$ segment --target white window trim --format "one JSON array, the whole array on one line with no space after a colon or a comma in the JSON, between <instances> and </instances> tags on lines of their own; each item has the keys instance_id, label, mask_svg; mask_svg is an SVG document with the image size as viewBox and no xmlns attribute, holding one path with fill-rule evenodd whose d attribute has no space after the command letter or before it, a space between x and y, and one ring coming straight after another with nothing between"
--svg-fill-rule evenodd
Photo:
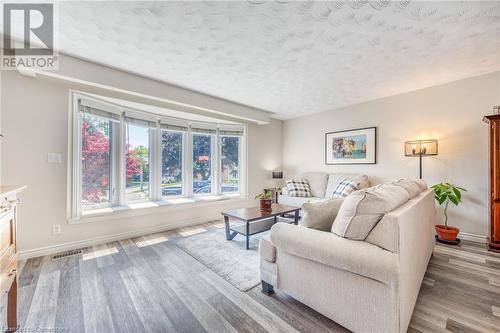
<instances>
[{"instance_id":1,"label":"white window trim","mask_svg":"<svg viewBox=\"0 0 500 333\"><path fill-rule=\"evenodd\" d=\"M71 224L76 223L91 222L95 220L103 220L111 214L135 215L134 210L156 210L160 207L164 209L175 206L204 204L224 200L244 199L248 198L247 189L247 126L243 124L232 125L244 130L240 140L239 191L231 193L222 193L221 184L220 142L219 129L228 126L215 123L202 123L156 115L149 112L124 108L107 101L102 101L78 91L70 90L69 100L70 110L69 142L68 167L69 174L68 191L68 220ZM117 170L112 174L112 190L110 207L83 211L81 207L81 140L80 117L78 107L78 98L84 98L108 106L121 115L121 122L115 127L119 130L114 133L111 165ZM141 115L146 119L156 119L157 127L150 132L150 153L151 157L150 166L150 200L125 203L126 178L125 161L126 156L125 149L126 123L123 119L123 114L126 110ZM183 132L183 156L182 195L163 197L161 189L161 139L160 120L183 124L188 128L187 132ZM212 193L193 194L193 171L192 134L191 125L213 128L217 131L212 137Z\"/></svg>"}]
</instances>

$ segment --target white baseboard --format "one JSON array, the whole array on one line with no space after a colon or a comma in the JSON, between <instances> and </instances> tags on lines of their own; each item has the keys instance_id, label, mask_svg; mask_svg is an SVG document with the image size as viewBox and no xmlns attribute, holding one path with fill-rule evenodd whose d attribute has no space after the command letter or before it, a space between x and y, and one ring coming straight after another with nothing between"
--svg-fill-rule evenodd
<instances>
[{"instance_id":1,"label":"white baseboard","mask_svg":"<svg viewBox=\"0 0 500 333\"><path fill-rule=\"evenodd\" d=\"M148 227L120 233L110 235L106 235L79 241L70 242L28 250L18 252L18 260L21 261L29 259L53 254L65 251L77 249L106 243L145 235L153 233L175 229L213 221L220 220L220 214L213 214L215 215L198 218L192 218L180 221L176 223L171 223L163 225Z\"/></svg>"},{"instance_id":2,"label":"white baseboard","mask_svg":"<svg viewBox=\"0 0 500 333\"><path fill-rule=\"evenodd\" d=\"M460 232L458 236L460 239L474 242L481 243L487 243L487 236L463 232Z\"/></svg>"}]
</instances>

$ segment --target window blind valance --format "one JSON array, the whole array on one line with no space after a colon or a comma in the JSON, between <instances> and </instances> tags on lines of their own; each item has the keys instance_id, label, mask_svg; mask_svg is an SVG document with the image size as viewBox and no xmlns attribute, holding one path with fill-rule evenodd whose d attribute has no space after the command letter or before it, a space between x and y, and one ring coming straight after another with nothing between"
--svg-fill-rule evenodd
<instances>
[{"instance_id":1,"label":"window blind valance","mask_svg":"<svg viewBox=\"0 0 500 333\"><path fill-rule=\"evenodd\" d=\"M186 132L188 131L188 127L186 126L174 124L170 124L160 123L160 125L161 129L175 131L182 132Z\"/></svg>"},{"instance_id":2,"label":"window blind valance","mask_svg":"<svg viewBox=\"0 0 500 333\"><path fill-rule=\"evenodd\" d=\"M233 136L243 136L243 128L238 128L240 129L220 129L219 132L220 135Z\"/></svg>"},{"instance_id":3,"label":"window blind valance","mask_svg":"<svg viewBox=\"0 0 500 333\"><path fill-rule=\"evenodd\" d=\"M217 133L216 129L203 128L197 127L191 127L191 131L192 133L203 134L215 134Z\"/></svg>"},{"instance_id":4,"label":"window blind valance","mask_svg":"<svg viewBox=\"0 0 500 333\"><path fill-rule=\"evenodd\" d=\"M156 128L156 122L150 120L146 120L133 117L132 117L125 115L125 119L126 123L135 125L140 126L152 128Z\"/></svg>"},{"instance_id":5,"label":"window blind valance","mask_svg":"<svg viewBox=\"0 0 500 333\"><path fill-rule=\"evenodd\" d=\"M85 115L88 114L90 115L99 117L109 121L118 122L122 121L121 120L121 115L117 113L110 112L92 107L83 105L79 103L78 107L80 112Z\"/></svg>"}]
</instances>

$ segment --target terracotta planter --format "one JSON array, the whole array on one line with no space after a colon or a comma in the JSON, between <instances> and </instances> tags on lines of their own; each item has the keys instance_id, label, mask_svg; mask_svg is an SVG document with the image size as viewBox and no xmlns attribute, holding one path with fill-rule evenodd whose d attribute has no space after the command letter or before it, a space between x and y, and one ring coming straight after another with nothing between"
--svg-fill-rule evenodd
<instances>
[{"instance_id":1,"label":"terracotta planter","mask_svg":"<svg viewBox=\"0 0 500 333\"><path fill-rule=\"evenodd\" d=\"M261 198L260 203L260 210L263 211L271 211L272 209L272 200L270 199L262 200Z\"/></svg>"},{"instance_id":2,"label":"terracotta planter","mask_svg":"<svg viewBox=\"0 0 500 333\"><path fill-rule=\"evenodd\" d=\"M445 241L455 241L460 230L458 228L447 226L449 227L445 227L444 225L435 225L435 229L439 239Z\"/></svg>"}]
</instances>

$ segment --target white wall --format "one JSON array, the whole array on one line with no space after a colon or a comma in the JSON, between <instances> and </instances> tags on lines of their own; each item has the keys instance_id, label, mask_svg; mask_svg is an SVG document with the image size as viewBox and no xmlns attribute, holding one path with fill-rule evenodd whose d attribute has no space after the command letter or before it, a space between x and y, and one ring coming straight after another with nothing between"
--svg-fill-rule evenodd
<instances>
[{"instance_id":1,"label":"white wall","mask_svg":"<svg viewBox=\"0 0 500 333\"><path fill-rule=\"evenodd\" d=\"M368 174L375 183L393 180L399 177L418 176L418 159L405 157L403 151L403 141L421 138L433 138L439 140L439 155L435 157L427 157L424 161L424 179L430 184L445 181L453 182L468 189L463 206L450 208L451 223L457 226L464 232L482 235L488 235L488 127L482 120L483 116L492 113L492 106L500 104L500 71L492 74L485 75L338 109L285 121L283 127L283 159L286 178L304 171L357 172ZM377 165L345 166L325 165L324 156L325 142L325 133L335 131L366 127L378 126L378 161Z\"/></svg>"},{"instance_id":2,"label":"white wall","mask_svg":"<svg viewBox=\"0 0 500 333\"><path fill-rule=\"evenodd\" d=\"M159 208L153 211L149 210L147 215L114 218L107 221L81 224L68 224L66 219L67 199L68 104L70 83L56 80L43 80L23 76L14 71L4 71L2 77L2 123L5 136L1 161L3 185L26 184L29 188L21 196L23 203L19 210L18 244L19 250L26 254L33 250L73 242L92 240L98 242L112 235L118 235L122 237L146 230L154 231L159 228L174 227L180 224L194 224L220 218L221 210L257 204L252 200L227 202L208 203L201 207L183 206ZM281 155L282 121L274 120L268 125L248 125L248 175L249 179L248 190L250 199L269 184L271 171L281 168ZM63 164L47 164L47 156L48 152L60 152L63 157ZM54 223L61 225L61 235L51 235L51 227ZM129 74L127 80L135 80Z\"/></svg>"}]
</instances>

